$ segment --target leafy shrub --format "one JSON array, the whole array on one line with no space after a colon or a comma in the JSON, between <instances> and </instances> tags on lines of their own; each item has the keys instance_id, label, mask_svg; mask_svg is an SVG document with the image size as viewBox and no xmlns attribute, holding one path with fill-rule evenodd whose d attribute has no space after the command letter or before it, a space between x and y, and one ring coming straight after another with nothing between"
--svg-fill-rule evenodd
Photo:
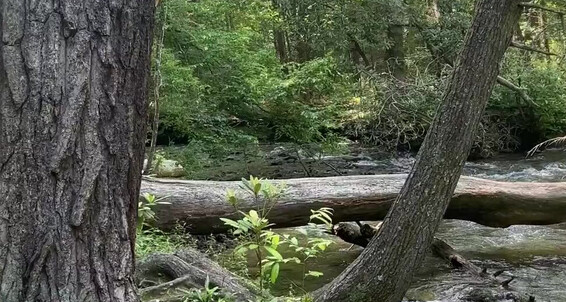
<instances>
[{"instance_id":1,"label":"leafy shrub","mask_svg":"<svg viewBox=\"0 0 566 302\"><path fill-rule=\"evenodd\" d=\"M331 241L318 238L310 240L307 246L301 246L295 237L281 236L270 230L271 225L267 217L280 197L284 194L285 186L281 185L276 186L252 176L248 180L242 179L241 188L253 198L255 209L244 212L239 210L241 200L233 190L227 191L227 202L237 210L242 218L237 220L221 218L224 223L232 228L233 234L240 236L240 244L235 249L236 254L244 255L250 252L255 255L259 274L259 285L262 290L268 289L269 284L275 284L278 279L281 265L291 262L303 265L304 276L303 281L308 277L320 277L323 273L307 270L307 261L316 257L330 245ZM324 208L312 213L311 220L318 220L328 225L332 224L331 209ZM283 244L287 244L300 254L302 259L295 257L285 258L277 249Z\"/></svg>"}]
</instances>

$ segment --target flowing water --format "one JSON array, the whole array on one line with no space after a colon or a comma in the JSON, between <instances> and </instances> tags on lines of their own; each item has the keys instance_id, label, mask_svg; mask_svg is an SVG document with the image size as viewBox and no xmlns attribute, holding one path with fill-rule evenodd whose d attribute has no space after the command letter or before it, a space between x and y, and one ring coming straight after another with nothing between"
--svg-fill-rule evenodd
<instances>
[{"instance_id":1,"label":"flowing water","mask_svg":"<svg viewBox=\"0 0 566 302\"><path fill-rule=\"evenodd\" d=\"M505 276L517 278L511 284L513 289L521 293L530 293L536 297L538 301L548 301L557 302L566 301L566 224L547 226L514 226L504 229L486 227L471 222L451 220L442 223L437 236L447 241L462 255L482 267L487 267L491 273L505 268ZM504 156L490 160L468 163L463 174L496 180L511 181L553 182L566 181L566 152L558 151L548 151L527 160L521 155ZM329 282L360 254L361 248L343 242L315 227L296 228L279 231L305 239L304 235L324 237L334 241L325 254L309 263L307 269L323 272L324 276L317 278L308 278L303 282L303 269L300 265L290 264L282 267L280 281L274 291L284 296L292 285L309 292ZM429 256L414 280L412 288L406 297L422 301L454 301L474 283L479 280L464 273L449 268L445 262ZM391 167L389 172L395 173L409 170L413 162L411 158L384 161L363 159L355 164L364 166ZM288 255L292 252L283 250Z\"/></svg>"}]
</instances>

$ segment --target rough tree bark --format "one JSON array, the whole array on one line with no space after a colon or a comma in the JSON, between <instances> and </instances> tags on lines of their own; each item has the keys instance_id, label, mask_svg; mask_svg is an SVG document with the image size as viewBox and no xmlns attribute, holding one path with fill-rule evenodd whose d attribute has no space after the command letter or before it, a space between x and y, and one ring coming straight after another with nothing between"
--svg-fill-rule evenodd
<instances>
[{"instance_id":1,"label":"rough tree bark","mask_svg":"<svg viewBox=\"0 0 566 302\"><path fill-rule=\"evenodd\" d=\"M417 160L401 192L400 196L394 203L377 235L361 255L339 276L317 293L316 302L339 301L367 301L396 302L401 300L411 283L412 276L422 261L432 242L439 223L448 205L461 173L463 165L472 145L473 138L499 71L499 65L511 40L513 31L520 16L519 0L480 0L476 6L476 13L455 69L449 82L442 103L418 155Z\"/></svg>"},{"instance_id":2,"label":"rough tree bark","mask_svg":"<svg viewBox=\"0 0 566 302\"><path fill-rule=\"evenodd\" d=\"M85 301L123 302L138 301L133 277L136 212L144 148L147 91L154 1L122 0L65 0L43 1L0 0L0 31L2 39L0 46L0 301L12 302Z\"/></svg>"}]
</instances>

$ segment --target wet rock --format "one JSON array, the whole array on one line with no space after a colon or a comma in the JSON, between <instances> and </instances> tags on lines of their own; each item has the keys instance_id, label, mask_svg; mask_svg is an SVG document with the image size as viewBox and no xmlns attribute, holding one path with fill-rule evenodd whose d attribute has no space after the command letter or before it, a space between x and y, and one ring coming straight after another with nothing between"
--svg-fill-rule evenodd
<instances>
[{"instance_id":1,"label":"wet rock","mask_svg":"<svg viewBox=\"0 0 566 302\"><path fill-rule=\"evenodd\" d=\"M180 165L177 161L165 159L157 161L154 171L158 178L159 177L171 178L182 177L186 175L186 172L182 165Z\"/></svg>"},{"instance_id":2,"label":"wet rock","mask_svg":"<svg viewBox=\"0 0 566 302\"><path fill-rule=\"evenodd\" d=\"M525 295L519 294L513 292L503 293L497 293L493 290L487 289L481 289L477 288L470 291L462 300L468 302L522 302L534 302L536 301L534 297L529 295Z\"/></svg>"},{"instance_id":3,"label":"wet rock","mask_svg":"<svg viewBox=\"0 0 566 302\"><path fill-rule=\"evenodd\" d=\"M485 289L474 289L468 293L463 299L463 301L472 302L497 302L498 300L492 291Z\"/></svg>"}]
</instances>

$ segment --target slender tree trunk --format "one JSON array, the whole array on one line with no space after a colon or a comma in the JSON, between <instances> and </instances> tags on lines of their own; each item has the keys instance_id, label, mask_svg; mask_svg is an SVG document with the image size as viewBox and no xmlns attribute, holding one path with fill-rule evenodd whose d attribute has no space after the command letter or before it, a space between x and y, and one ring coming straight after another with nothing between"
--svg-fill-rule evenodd
<instances>
[{"instance_id":1,"label":"slender tree trunk","mask_svg":"<svg viewBox=\"0 0 566 302\"><path fill-rule=\"evenodd\" d=\"M520 16L519 0L480 0L476 7L476 15L455 69L444 96L442 104L422 146L414 166L398 198L394 203L377 236L373 238L367 249L338 277L334 281L315 293L316 302L345 301L367 301L396 302L400 301L411 283L412 276L419 266L432 242L439 223L448 205L473 142L474 135L498 75L500 63L511 40L513 32Z\"/></svg>"},{"instance_id":2,"label":"slender tree trunk","mask_svg":"<svg viewBox=\"0 0 566 302\"><path fill-rule=\"evenodd\" d=\"M428 0L427 19L427 26L434 27L439 27L440 25L441 12L438 4L438 0ZM439 78L443 77L442 76L442 72L444 67L444 61L440 59L431 52L433 56L433 63L435 75ZM419 25L417 30L420 32L421 36L425 33L423 33L422 25ZM425 41L425 46L430 49L431 45Z\"/></svg>"},{"instance_id":3,"label":"slender tree trunk","mask_svg":"<svg viewBox=\"0 0 566 302\"><path fill-rule=\"evenodd\" d=\"M285 63L288 61L287 54L287 47L285 37L285 33L283 30L279 29L275 29L274 32L274 44L276 51L278 57L281 63Z\"/></svg>"},{"instance_id":4,"label":"slender tree trunk","mask_svg":"<svg viewBox=\"0 0 566 302\"><path fill-rule=\"evenodd\" d=\"M371 68L371 63L365 53L356 39L351 35L349 35L351 47L350 50L352 59L355 64L359 64L360 63L360 59L362 60L363 64L366 68Z\"/></svg>"},{"instance_id":5,"label":"slender tree trunk","mask_svg":"<svg viewBox=\"0 0 566 302\"><path fill-rule=\"evenodd\" d=\"M151 136L150 147L147 153L147 161L143 171L145 175L150 174L156 150L160 119L159 111L160 113L160 91L163 83L162 80L161 68L165 34L167 21L167 7L164 2L160 9L161 15L160 21L161 23L159 27L158 38L155 44L155 52L156 58L155 63L154 78L153 101L153 110L151 130Z\"/></svg>"},{"instance_id":6,"label":"slender tree trunk","mask_svg":"<svg viewBox=\"0 0 566 302\"><path fill-rule=\"evenodd\" d=\"M286 34L284 30L280 28L282 26L278 25L273 31L274 39L274 46L278 57L281 63L286 63L288 60L286 40ZM278 0L273 0L271 1L273 9L279 12L282 20L283 18L283 10L279 4Z\"/></svg>"},{"instance_id":7,"label":"slender tree trunk","mask_svg":"<svg viewBox=\"0 0 566 302\"><path fill-rule=\"evenodd\" d=\"M401 25L391 24L388 28L388 37L392 46L387 49L387 63L389 70L393 76L397 79L402 80L406 78L407 68L405 60L404 39L404 27Z\"/></svg>"},{"instance_id":8,"label":"slender tree trunk","mask_svg":"<svg viewBox=\"0 0 566 302\"><path fill-rule=\"evenodd\" d=\"M0 0L0 30L2 38L0 45L0 301L11 302L83 301L123 302L138 301L133 276L136 214L145 139L147 87L154 1L55 0L49 1Z\"/></svg>"},{"instance_id":9,"label":"slender tree trunk","mask_svg":"<svg viewBox=\"0 0 566 302\"><path fill-rule=\"evenodd\" d=\"M438 23L440 18L440 11L438 3L438 0L429 0L427 1L428 5L428 10L427 14L430 23Z\"/></svg>"},{"instance_id":10,"label":"slender tree trunk","mask_svg":"<svg viewBox=\"0 0 566 302\"><path fill-rule=\"evenodd\" d=\"M542 34L541 32L542 37L543 45L547 53L551 53L550 44L550 40L548 36L547 29L548 31L548 13L545 11L541 11L541 15L540 19ZM544 6L546 5L546 1L540 1L540 5ZM551 61L551 55L547 55L546 57L547 61Z\"/></svg>"}]
</instances>

